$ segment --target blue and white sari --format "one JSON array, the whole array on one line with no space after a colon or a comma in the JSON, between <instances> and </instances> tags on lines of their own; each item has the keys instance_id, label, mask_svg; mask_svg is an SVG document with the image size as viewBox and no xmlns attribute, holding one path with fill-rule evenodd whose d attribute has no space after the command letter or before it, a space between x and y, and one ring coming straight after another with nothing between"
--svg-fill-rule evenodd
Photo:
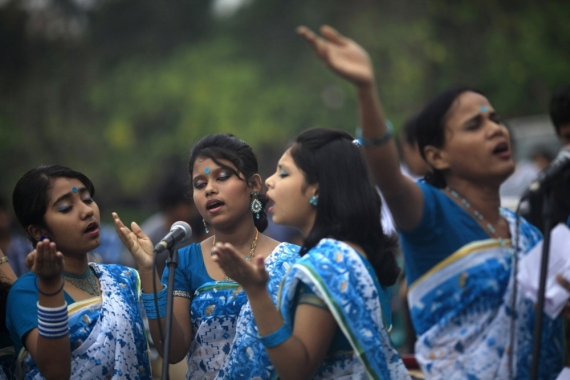
<instances>
[{"instance_id":1,"label":"blue and white sari","mask_svg":"<svg viewBox=\"0 0 570 380\"><path fill-rule=\"evenodd\" d=\"M249 302L242 309L237 321L235 338L231 346L230 352L218 374L217 379L257 379L262 380L269 379L274 369L266 351L258 336L258 331ZM277 304L278 289L285 275L293 265L300 258L299 253L300 247L289 243L281 243L265 261L265 267L270 276L267 288L275 304Z\"/></svg>"},{"instance_id":2,"label":"blue and white sari","mask_svg":"<svg viewBox=\"0 0 570 380\"><path fill-rule=\"evenodd\" d=\"M286 277L279 294L279 308L286 324L293 326L294 314L290 312L294 306L297 286L303 281L326 305L352 348L352 352L326 356L314 379L410 379L409 375L400 357L392 345L384 324L387 319L383 316L389 311L389 300L374 274L369 271L363 257L347 244L333 239L323 239L296 263Z\"/></svg>"},{"instance_id":3,"label":"blue and white sari","mask_svg":"<svg viewBox=\"0 0 570 380\"><path fill-rule=\"evenodd\" d=\"M476 241L460 248L411 284L408 295L411 315L418 336L415 355L427 378L451 380L460 379L528 379L531 360L535 314L532 302L524 298L519 289L513 311L513 263L514 249L509 241L504 242L494 239ZM540 379L554 379L562 368L563 339L560 318L553 320L544 315L540 361ZM523 220L519 230L520 236L518 255L519 262L541 238L539 233ZM511 236L516 236L515 215L503 209L502 216L509 222ZM509 355L513 351L512 368L509 368ZM515 333L511 348L511 331Z\"/></svg>"},{"instance_id":4,"label":"blue and white sari","mask_svg":"<svg viewBox=\"0 0 570 380\"><path fill-rule=\"evenodd\" d=\"M140 292L140 281L137 272L133 269L118 265L102 265L91 263L100 282L101 295L68 305L69 325L69 335L71 347L71 379L152 379L148 348L139 302ZM20 352L18 360L21 379L44 379L29 353L23 348Z\"/></svg>"},{"instance_id":5,"label":"blue and white sari","mask_svg":"<svg viewBox=\"0 0 570 380\"><path fill-rule=\"evenodd\" d=\"M188 369L187 374L187 379L237 379L268 378L268 371L272 368L267 355L258 339L256 326L246 294L238 283L230 282L210 281L200 286L194 293L191 304L191 318L194 335L187 358ZM265 264L270 277L268 288L272 297L276 300L278 285L288 267L298 258L299 247L288 243L280 243L266 260Z\"/></svg>"}]
</instances>

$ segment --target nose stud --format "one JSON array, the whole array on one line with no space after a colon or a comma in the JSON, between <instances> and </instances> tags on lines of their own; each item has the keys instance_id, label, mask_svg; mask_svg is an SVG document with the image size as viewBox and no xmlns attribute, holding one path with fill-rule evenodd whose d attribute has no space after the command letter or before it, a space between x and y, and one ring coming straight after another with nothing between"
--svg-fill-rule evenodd
<instances>
[{"instance_id":1,"label":"nose stud","mask_svg":"<svg viewBox=\"0 0 570 380\"><path fill-rule=\"evenodd\" d=\"M484 113L486 113L488 110L486 106L481 106L481 111Z\"/></svg>"}]
</instances>

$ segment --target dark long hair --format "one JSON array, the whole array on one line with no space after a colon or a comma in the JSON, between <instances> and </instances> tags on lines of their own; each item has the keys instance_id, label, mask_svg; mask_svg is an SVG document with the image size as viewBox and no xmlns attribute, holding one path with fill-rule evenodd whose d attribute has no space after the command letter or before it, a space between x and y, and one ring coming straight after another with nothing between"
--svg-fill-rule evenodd
<instances>
[{"instance_id":1,"label":"dark long hair","mask_svg":"<svg viewBox=\"0 0 570 380\"><path fill-rule=\"evenodd\" d=\"M413 131L414 129L419 150L423 158L427 162L424 149L428 145L440 148L444 146L445 142L445 125L449 117L449 112L456 99L465 92L475 92L483 95L479 90L466 86L462 86L447 90L437 96L425 106L415 119ZM432 172L426 174L425 181L435 187L442 188L446 187L446 181L442 171L432 168Z\"/></svg>"},{"instance_id":2,"label":"dark long hair","mask_svg":"<svg viewBox=\"0 0 570 380\"><path fill-rule=\"evenodd\" d=\"M304 241L301 252L302 256L323 238L329 238L356 243L363 248L382 285L389 286L394 284L400 272L395 259L395 251L397 247L397 239L384 234L381 224L381 199L371 180L365 161L358 147L352 143L353 138L343 131L318 128L303 132L296 139L290 152L295 164L303 171L307 185L318 183L318 204L316 208L316 218L313 227Z\"/></svg>"},{"instance_id":3,"label":"dark long hair","mask_svg":"<svg viewBox=\"0 0 570 380\"><path fill-rule=\"evenodd\" d=\"M28 231L28 226L33 225L48 229L44 219L45 214L47 210L53 184L55 179L60 178L79 179L89 191L92 198L95 194L95 190L94 186L87 176L81 173L64 166L58 165L51 165L47 166L41 166L31 170L24 174L17 183L13 192L12 202L15 213L22 227L28 232L28 236L34 248L38 242Z\"/></svg>"},{"instance_id":4,"label":"dark long hair","mask_svg":"<svg viewBox=\"0 0 570 380\"><path fill-rule=\"evenodd\" d=\"M211 134L198 141L193 147L190 155L188 167L190 177L192 177L194 164L197 158L209 158L221 167L232 172L239 178L242 173L247 185L255 174L258 174L258 161L252 149L247 143L231 134ZM268 224L267 216L265 207L269 199L264 195L259 193L258 198L263 207L259 215L259 220L252 212L252 218L257 229L262 232L267 228ZM230 161L235 167L237 171L227 165L223 164L219 159L224 159Z\"/></svg>"},{"instance_id":5,"label":"dark long hair","mask_svg":"<svg viewBox=\"0 0 570 380\"><path fill-rule=\"evenodd\" d=\"M11 283L7 282L4 278L0 276L0 333L3 335L8 334L8 330L6 326L6 322L7 300L8 294L11 287Z\"/></svg>"}]
</instances>

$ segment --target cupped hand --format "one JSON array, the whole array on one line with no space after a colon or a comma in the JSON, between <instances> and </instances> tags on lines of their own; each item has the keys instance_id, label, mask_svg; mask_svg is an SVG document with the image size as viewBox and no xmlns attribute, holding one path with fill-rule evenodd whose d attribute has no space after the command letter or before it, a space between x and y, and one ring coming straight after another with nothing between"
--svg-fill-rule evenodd
<instances>
[{"instance_id":1,"label":"cupped hand","mask_svg":"<svg viewBox=\"0 0 570 380\"><path fill-rule=\"evenodd\" d=\"M125 226L119 217L117 213L112 213L116 230L121 240L130 252L137 263L139 270L152 270L153 262L154 247L150 239L142 230L136 222L131 222L131 229Z\"/></svg>"},{"instance_id":2,"label":"cupped hand","mask_svg":"<svg viewBox=\"0 0 570 380\"><path fill-rule=\"evenodd\" d=\"M299 26L297 31L310 45L317 56L321 59L336 73L358 86L363 87L371 86L374 82L374 75L372 65L369 56L365 50L354 41L341 35L338 31L329 26L325 26L321 27L322 38L305 26Z\"/></svg>"},{"instance_id":3,"label":"cupped hand","mask_svg":"<svg viewBox=\"0 0 570 380\"><path fill-rule=\"evenodd\" d=\"M48 240L44 240L37 243L35 250L28 254L25 261L26 266L40 278L43 280L48 281L61 277L64 269L64 260L62 252L57 251L56 244Z\"/></svg>"},{"instance_id":4,"label":"cupped hand","mask_svg":"<svg viewBox=\"0 0 570 380\"><path fill-rule=\"evenodd\" d=\"M220 266L227 276L241 285L246 292L265 289L267 283L269 279L269 275L265 268L263 257L253 258L251 262L247 262L230 243L217 243L212 250L212 259Z\"/></svg>"}]
</instances>

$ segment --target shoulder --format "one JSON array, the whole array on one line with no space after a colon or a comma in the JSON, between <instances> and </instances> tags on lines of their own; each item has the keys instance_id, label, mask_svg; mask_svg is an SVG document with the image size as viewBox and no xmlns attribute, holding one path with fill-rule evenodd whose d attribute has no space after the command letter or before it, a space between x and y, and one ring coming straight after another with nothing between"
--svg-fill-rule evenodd
<instances>
[{"instance_id":1,"label":"shoulder","mask_svg":"<svg viewBox=\"0 0 570 380\"><path fill-rule=\"evenodd\" d=\"M26 292L33 291L33 293L37 294L36 283L35 283L37 276L32 272L28 272L17 279L11 286L10 293L14 292Z\"/></svg>"},{"instance_id":2,"label":"shoulder","mask_svg":"<svg viewBox=\"0 0 570 380\"><path fill-rule=\"evenodd\" d=\"M178 253L179 267L184 267L188 265L196 259L198 258L202 261L202 256L201 243L193 243L178 249Z\"/></svg>"},{"instance_id":3,"label":"shoulder","mask_svg":"<svg viewBox=\"0 0 570 380\"><path fill-rule=\"evenodd\" d=\"M278 253L276 254L285 255L291 255L298 256L301 247L297 245L285 242L282 242L277 245L273 251L273 254Z\"/></svg>"}]
</instances>

